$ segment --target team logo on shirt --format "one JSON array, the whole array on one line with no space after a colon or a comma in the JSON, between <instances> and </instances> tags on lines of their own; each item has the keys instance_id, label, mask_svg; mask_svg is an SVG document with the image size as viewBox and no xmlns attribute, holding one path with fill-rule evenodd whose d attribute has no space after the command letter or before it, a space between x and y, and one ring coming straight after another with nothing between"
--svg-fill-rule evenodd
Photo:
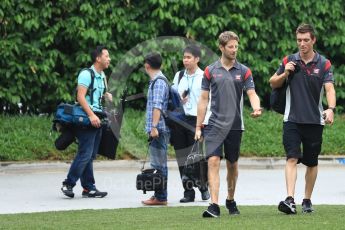
<instances>
[{"instance_id":1,"label":"team logo on shirt","mask_svg":"<svg viewBox=\"0 0 345 230\"><path fill-rule=\"evenodd\" d=\"M314 69L313 72L315 74L319 74L320 69Z\"/></svg>"},{"instance_id":2,"label":"team logo on shirt","mask_svg":"<svg viewBox=\"0 0 345 230\"><path fill-rule=\"evenodd\" d=\"M236 75L235 78L235 80L241 80L241 75Z\"/></svg>"},{"instance_id":3,"label":"team logo on shirt","mask_svg":"<svg viewBox=\"0 0 345 230\"><path fill-rule=\"evenodd\" d=\"M213 78L222 77L222 74L212 74Z\"/></svg>"}]
</instances>

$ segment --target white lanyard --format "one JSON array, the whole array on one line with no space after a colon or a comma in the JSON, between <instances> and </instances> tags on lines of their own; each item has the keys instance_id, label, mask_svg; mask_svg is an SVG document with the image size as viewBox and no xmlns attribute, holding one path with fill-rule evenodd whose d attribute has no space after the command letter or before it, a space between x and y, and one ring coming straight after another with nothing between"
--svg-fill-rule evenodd
<instances>
[{"instance_id":1,"label":"white lanyard","mask_svg":"<svg viewBox=\"0 0 345 230\"><path fill-rule=\"evenodd\" d=\"M193 85L193 84L195 77L196 76L192 76L195 74L189 75L187 74L187 70L186 73L185 72L187 79L188 89L190 93L191 93ZM189 79L192 78L191 86L189 83Z\"/></svg>"}]
</instances>

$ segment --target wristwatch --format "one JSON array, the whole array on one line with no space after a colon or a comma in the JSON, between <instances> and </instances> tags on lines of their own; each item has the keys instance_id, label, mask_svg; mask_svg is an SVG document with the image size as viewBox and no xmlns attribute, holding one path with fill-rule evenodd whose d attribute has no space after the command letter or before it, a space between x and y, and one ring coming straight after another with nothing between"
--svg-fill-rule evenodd
<instances>
[{"instance_id":1,"label":"wristwatch","mask_svg":"<svg viewBox=\"0 0 345 230\"><path fill-rule=\"evenodd\" d=\"M336 109L335 107L329 107L327 108L333 111L333 113L335 113Z\"/></svg>"},{"instance_id":2,"label":"wristwatch","mask_svg":"<svg viewBox=\"0 0 345 230\"><path fill-rule=\"evenodd\" d=\"M157 125L159 124L153 125L152 123L152 128L156 128L157 130Z\"/></svg>"}]
</instances>

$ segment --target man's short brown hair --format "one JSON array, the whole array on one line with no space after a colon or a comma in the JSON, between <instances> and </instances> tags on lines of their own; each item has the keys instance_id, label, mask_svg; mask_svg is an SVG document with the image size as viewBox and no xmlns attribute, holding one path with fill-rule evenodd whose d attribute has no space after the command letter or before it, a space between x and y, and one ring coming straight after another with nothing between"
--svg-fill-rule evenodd
<instances>
[{"instance_id":1,"label":"man's short brown hair","mask_svg":"<svg viewBox=\"0 0 345 230\"><path fill-rule=\"evenodd\" d=\"M231 31L224 31L226 32L222 32L219 36L218 41L219 41L219 45L225 46L230 40L234 40L239 41L239 38L237 34Z\"/></svg>"},{"instance_id":2,"label":"man's short brown hair","mask_svg":"<svg viewBox=\"0 0 345 230\"><path fill-rule=\"evenodd\" d=\"M314 39L316 34L315 35L315 30L313 26L309 24L303 23L299 25L296 30L296 36L298 32L299 33L307 33L309 32L311 36L312 39Z\"/></svg>"}]
</instances>

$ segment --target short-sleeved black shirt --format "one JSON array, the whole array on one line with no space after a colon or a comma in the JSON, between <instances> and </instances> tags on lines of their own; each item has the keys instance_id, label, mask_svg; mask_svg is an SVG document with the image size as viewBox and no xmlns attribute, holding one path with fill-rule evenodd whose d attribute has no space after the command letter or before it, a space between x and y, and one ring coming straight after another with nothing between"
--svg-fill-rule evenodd
<instances>
[{"instance_id":1,"label":"short-sleeved black shirt","mask_svg":"<svg viewBox=\"0 0 345 230\"><path fill-rule=\"evenodd\" d=\"M316 52L313 59L310 63L306 64L302 61L299 53L284 57L284 58L279 68L276 73L279 75L283 73L285 69L285 65L290 61L295 61L299 67L299 71L289 74L290 81L291 80L286 92L286 104L284 118L284 122L288 121L303 124L319 124L324 125L322 101L324 90L324 84L327 82L334 82L333 75L331 69L331 62Z\"/></svg>"},{"instance_id":2,"label":"short-sleeved black shirt","mask_svg":"<svg viewBox=\"0 0 345 230\"><path fill-rule=\"evenodd\" d=\"M230 130L244 130L243 117L243 90L247 90L255 87L251 71L248 67L236 61L230 70L226 70L219 60L205 68L202 84L202 90L210 91L211 97L211 110L212 114L209 120L209 124L220 128L224 128Z\"/></svg>"}]
</instances>

